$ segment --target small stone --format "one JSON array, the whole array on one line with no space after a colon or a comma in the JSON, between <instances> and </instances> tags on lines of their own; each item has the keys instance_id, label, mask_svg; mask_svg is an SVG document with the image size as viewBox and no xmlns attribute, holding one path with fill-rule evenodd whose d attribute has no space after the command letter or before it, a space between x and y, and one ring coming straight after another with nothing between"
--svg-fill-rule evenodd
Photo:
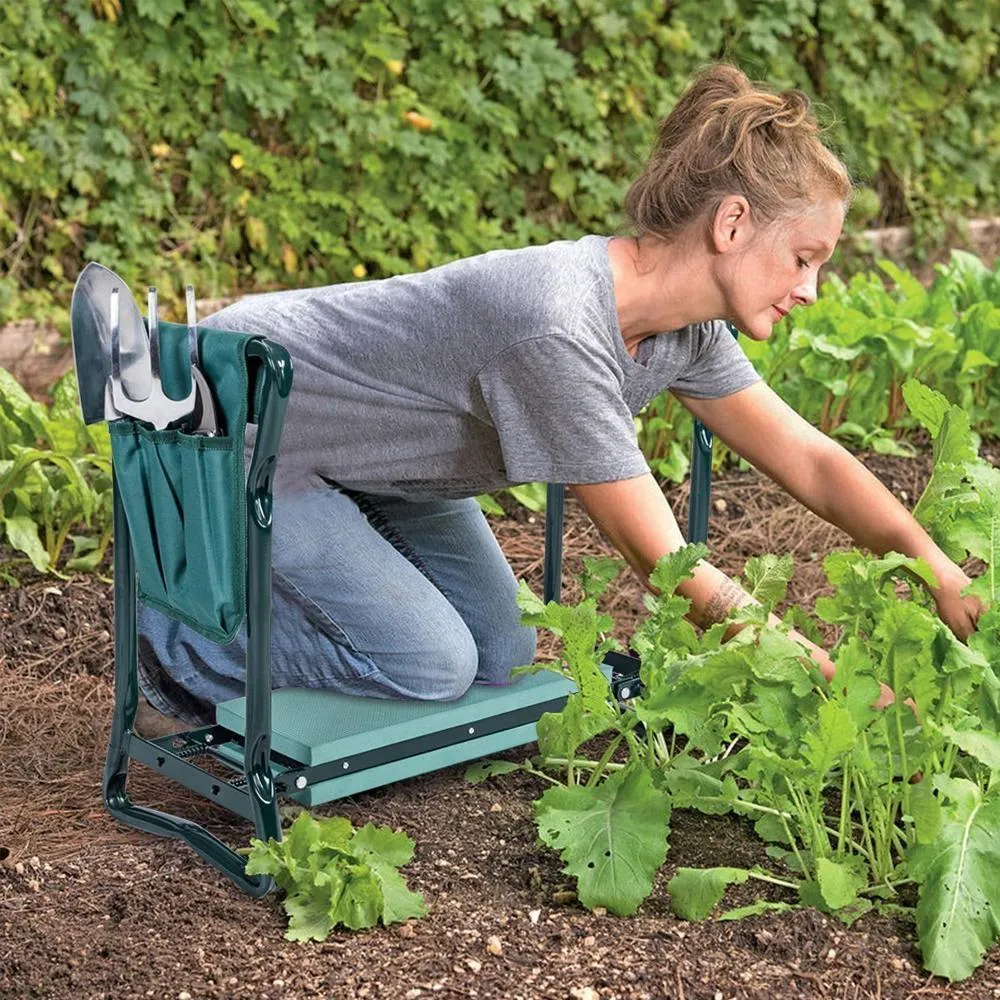
<instances>
[{"instance_id":1,"label":"small stone","mask_svg":"<svg viewBox=\"0 0 1000 1000\"><path fill-rule=\"evenodd\" d=\"M228 979L228 985L232 986L237 985L238 981L237 977L233 976Z\"/></svg>"},{"instance_id":2,"label":"small stone","mask_svg":"<svg viewBox=\"0 0 1000 1000\"><path fill-rule=\"evenodd\" d=\"M495 935L491 935L488 939L485 947L487 952L497 956L502 955L503 951L502 943L499 937Z\"/></svg>"},{"instance_id":3,"label":"small stone","mask_svg":"<svg viewBox=\"0 0 1000 1000\"><path fill-rule=\"evenodd\" d=\"M273 981L272 986L276 988L283 988L285 984L283 979L278 978Z\"/></svg>"},{"instance_id":4,"label":"small stone","mask_svg":"<svg viewBox=\"0 0 1000 1000\"><path fill-rule=\"evenodd\" d=\"M406 992L405 996L406 1000L414 1000L422 995L423 991L419 988L412 988Z\"/></svg>"},{"instance_id":5,"label":"small stone","mask_svg":"<svg viewBox=\"0 0 1000 1000\"><path fill-rule=\"evenodd\" d=\"M23 862L17 862L14 867L17 874L21 876L25 875L25 867Z\"/></svg>"},{"instance_id":6,"label":"small stone","mask_svg":"<svg viewBox=\"0 0 1000 1000\"><path fill-rule=\"evenodd\" d=\"M59 626L54 630L53 634L54 638L58 641L63 641L66 637L67 633L65 627Z\"/></svg>"},{"instance_id":7,"label":"small stone","mask_svg":"<svg viewBox=\"0 0 1000 1000\"><path fill-rule=\"evenodd\" d=\"M728 507L727 501L721 498L718 498L713 501L713 506L716 511L720 513L724 513Z\"/></svg>"},{"instance_id":8,"label":"small stone","mask_svg":"<svg viewBox=\"0 0 1000 1000\"><path fill-rule=\"evenodd\" d=\"M36 870L41 867L41 863L39 857L33 855L29 860L30 866Z\"/></svg>"},{"instance_id":9,"label":"small stone","mask_svg":"<svg viewBox=\"0 0 1000 1000\"><path fill-rule=\"evenodd\" d=\"M498 802L491 804L490 811L493 813L498 813L502 812L502 805Z\"/></svg>"},{"instance_id":10,"label":"small stone","mask_svg":"<svg viewBox=\"0 0 1000 1000\"><path fill-rule=\"evenodd\" d=\"M714 1000L724 1000L724 997L722 992L717 990L714 994Z\"/></svg>"},{"instance_id":11,"label":"small stone","mask_svg":"<svg viewBox=\"0 0 1000 1000\"><path fill-rule=\"evenodd\" d=\"M541 909L536 909L529 911L529 918L532 924L537 924L540 918L541 913Z\"/></svg>"},{"instance_id":12,"label":"small stone","mask_svg":"<svg viewBox=\"0 0 1000 1000\"><path fill-rule=\"evenodd\" d=\"M592 935L589 935L584 938L583 942L584 948L593 948L596 943L596 937Z\"/></svg>"},{"instance_id":13,"label":"small stone","mask_svg":"<svg viewBox=\"0 0 1000 1000\"><path fill-rule=\"evenodd\" d=\"M406 938L413 938L415 935L415 929L411 923L408 922L401 925L399 929L399 936Z\"/></svg>"},{"instance_id":14,"label":"small stone","mask_svg":"<svg viewBox=\"0 0 1000 1000\"><path fill-rule=\"evenodd\" d=\"M476 959L472 958L467 958L465 961L469 969L474 973L478 974L482 968L482 963Z\"/></svg>"},{"instance_id":15,"label":"small stone","mask_svg":"<svg viewBox=\"0 0 1000 1000\"><path fill-rule=\"evenodd\" d=\"M827 961L833 961L836 957L837 953L835 948L830 948L827 952L825 957Z\"/></svg>"},{"instance_id":16,"label":"small stone","mask_svg":"<svg viewBox=\"0 0 1000 1000\"><path fill-rule=\"evenodd\" d=\"M572 988L569 994L576 1000L600 1000L600 995L597 990L589 986Z\"/></svg>"},{"instance_id":17,"label":"small stone","mask_svg":"<svg viewBox=\"0 0 1000 1000\"><path fill-rule=\"evenodd\" d=\"M192 995L188 991L184 990L178 994L177 1000L192 1000Z\"/></svg>"},{"instance_id":18,"label":"small stone","mask_svg":"<svg viewBox=\"0 0 1000 1000\"><path fill-rule=\"evenodd\" d=\"M592 911L592 915L596 917L601 917L607 915L607 909L601 906L597 906Z\"/></svg>"}]
</instances>

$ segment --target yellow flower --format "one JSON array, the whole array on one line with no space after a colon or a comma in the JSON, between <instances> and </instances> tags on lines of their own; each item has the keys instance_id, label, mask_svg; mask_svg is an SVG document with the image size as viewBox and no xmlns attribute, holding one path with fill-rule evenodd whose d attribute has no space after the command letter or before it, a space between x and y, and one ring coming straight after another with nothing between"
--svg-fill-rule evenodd
<instances>
[{"instance_id":1,"label":"yellow flower","mask_svg":"<svg viewBox=\"0 0 1000 1000\"><path fill-rule=\"evenodd\" d=\"M170 145L164 142L159 142L152 144L151 149L153 156L158 159L168 158L172 151Z\"/></svg>"},{"instance_id":2,"label":"yellow flower","mask_svg":"<svg viewBox=\"0 0 1000 1000\"><path fill-rule=\"evenodd\" d=\"M387 68L393 75L398 76L402 74L404 69L404 64L403 60L393 59L387 61L385 65Z\"/></svg>"},{"instance_id":3,"label":"yellow flower","mask_svg":"<svg viewBox=\"0 0 1000 1000\"><path fill-rule=\"evenodd\" d=\"M431 120L415 111L409 111L403 114L404 120L417 129L421 131L425 131L430 129L434 126Z\"/></svg>"},{"instance_id":4,"label":"yellow flower","mask_svg":"<svg viewBox=\"0 0 1000 1000\"><path fill-rule=\"evenodd\" d=\"M367 270L364 264L359 263L353 267L352 272L355 278L361 279L367 275Z\"/></svg>"},{"instance_id":5,"label":"yellow flower","mask_svg":"<svg viewBox=\"0 0 1000 1000\"><path fill-rule=\"evenodd\" d=\"M244 165L244 158L238 153L232 156L230 160L230 164L233 169L239 171Z\"/></svg>"}]
</instances>

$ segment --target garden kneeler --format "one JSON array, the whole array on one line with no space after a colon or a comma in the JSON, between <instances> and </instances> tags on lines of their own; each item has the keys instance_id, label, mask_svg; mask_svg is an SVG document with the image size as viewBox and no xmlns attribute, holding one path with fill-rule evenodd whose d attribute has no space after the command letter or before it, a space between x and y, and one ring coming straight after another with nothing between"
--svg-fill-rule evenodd
<instances>
[{"instance_id":1,"label":"garden kneeler","mask_svg":"<svg viewBox=\"0 0 1000 1000\"><path fill-rule=\"evenodd\" d=\"M198 330L195 350L188 347L191 327L152 323L147 338L157 365L143 358L146 331L131 331L128 365L95 360L96 380L122 378L111 399L89 387L90 416L108 420L113 453L115 556L115 707L104 786L105 802L117 819L146 831L183 840L248 893L263 895L272 886L269 879L245 876L243 857L190 820L132 804L125 789L130 761L135 760L253 822L258 837L281 839L277 799L282 794L310 806L534 741L537 718L564 705L573 685L560 675L545 671L500 688L477 686L456 702L389 702L314 690L270 690L270 560L271 486L291 380L288 353L261 338L211 329ZM229 641L245 620L248 642L246 696L216 706L216 724L155 740L133 732L138 699L136 611L138 599L221 643ZM194 369L189 358L197 358L197 372L211 390L220 436L147 427L141 396L152 366L163 378L149 398L189 399ZM243 432L248 423L258 425L250 470L244 469ZM109 321L98 312L80 315L81 338ZM98 273L106 292L118 277ZM126 293L122 316L137 316ZM547 564L558 556L547 537ZM199 765L210 757L212 771Z\"/></svg>"}]
</instances>

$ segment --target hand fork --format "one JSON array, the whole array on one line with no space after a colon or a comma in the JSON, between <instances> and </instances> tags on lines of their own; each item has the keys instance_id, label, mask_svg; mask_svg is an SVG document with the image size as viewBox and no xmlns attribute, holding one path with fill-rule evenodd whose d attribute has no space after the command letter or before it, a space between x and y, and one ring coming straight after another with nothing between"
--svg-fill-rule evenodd
<instances>
[{"instance_id":1,"label":"hand fork","mask_svg":"<svg viewBox=\"0 0 1000 1000\"><path fill-rule=\"evenodd\" d=\"M151 286L148 292L148 348L152 381L151 392L144 399L135 399L128 395L121 379L121 359L119 293L118 287L112 288L110 312L111 344L111 390L113 403L117 411L150 423L159 431L173 423L191 415L195 407L196 395L196 386L192 376L190 393L183 399L174 399L166 395L163 389L160 374L159 332L158 325L156 288ZM132 331L136 336L146 336L145 331Z\"/></svg>"}]
</instances>

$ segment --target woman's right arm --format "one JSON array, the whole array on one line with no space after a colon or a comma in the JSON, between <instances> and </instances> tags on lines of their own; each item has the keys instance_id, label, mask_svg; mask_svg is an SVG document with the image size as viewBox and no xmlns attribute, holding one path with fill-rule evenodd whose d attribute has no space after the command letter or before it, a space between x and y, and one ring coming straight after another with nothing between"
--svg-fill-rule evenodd
<instances>
[{"instance_id":1,"label":"woman's right arm","mask_svg":"<svg viewBox=\"0 0 1000 1000\"><path fill-rule=\"evenodd\" d=\"M659 557L683 547L685 538L654 476L648 473L636 478L603 483L569 485L569 489L604 535L621 553L648 589L654 590L648 579ZM677 591L692 602L688 618L703 629L723 620L732 609L756 603L754 599L720 570L703 560L697 564L692 578L681 583ZM826 652L794 631L791 636L807 649L828 679L833 676L833 664Z\"/></svg>"}]
</instances>

